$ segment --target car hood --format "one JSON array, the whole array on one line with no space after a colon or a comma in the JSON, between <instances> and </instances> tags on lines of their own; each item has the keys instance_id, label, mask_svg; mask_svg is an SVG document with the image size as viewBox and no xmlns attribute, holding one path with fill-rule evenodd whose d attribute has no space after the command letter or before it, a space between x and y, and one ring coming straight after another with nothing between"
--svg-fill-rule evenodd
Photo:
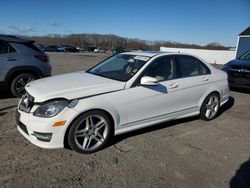
<instances>
[{"instance_id":1,"label":"car hood","mask_svg":"<svg viewBox=\"0 0 250 188\"><path fill-rule=\"evenodd\" d=\"M35 102L43 102L51 99L58 98L65 98L70 100L72 99L91 96L94 95L110 92L124 89L125 85L125 82L118 81L102 77L88 73L84 72L74 72L76 73L71 73L54 76L33 81L26 85L25 89L29 94L35 98Z\"/></svg>"},{"instance_id":2,"label":"car hood","mask_svg":"<svg viewBox=\"0 0 250 188\"><path fill-rule=\"evenodd\" d=\"M228 65L233 66L231 65L236 65L250 67L250 61L248 60L244 60L236 59L231 61L230 62L229 60Z\"/></svg>"}]
</instances>

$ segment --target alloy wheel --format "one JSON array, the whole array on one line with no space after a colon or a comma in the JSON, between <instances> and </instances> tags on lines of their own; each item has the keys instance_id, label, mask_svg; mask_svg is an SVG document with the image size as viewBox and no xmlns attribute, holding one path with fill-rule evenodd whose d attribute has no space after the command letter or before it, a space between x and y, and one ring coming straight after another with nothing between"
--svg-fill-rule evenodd
<instances>
[{"instance_id":1,"label":"alloy wheel","mask_svg":"<svg viewBox=\"0 0 250 188\"><path fill-rule=\"evenodd\" d=\"M106 139L108 135L108 122L100 115L89 115L80 121L77 126L75 130L74 136L75 142L79 148L81 148L83 151L90 152L100 147Z\"/></svg>"},{"instance_id":2,"label":"alloy wheel","mask_svg":"<svg viewBox=\"0 0 250 188\"><path fill-rule=\"evenodd\" d=\"M205 111L205 115L207 119L213 119L216 115L218 113L219 107L219 99L217 95L211 95L209 99L206 104L205 109L206 109Z\"/></svg>"},{"instance_id":3,"label":"alloy wheel","mask_svg":"<svg viewBox=\"0 0 250 188\"><path fill-rule=\"evenodd\" d=\"M26 94L25 93L25 85L32 81L33 79L34 81L34 77L31 77L33 76L26 74L28 75L22 75L24 76L20 77L16 80L15 87L16 92L20 95Z\"/></svg>"}]
</instances>

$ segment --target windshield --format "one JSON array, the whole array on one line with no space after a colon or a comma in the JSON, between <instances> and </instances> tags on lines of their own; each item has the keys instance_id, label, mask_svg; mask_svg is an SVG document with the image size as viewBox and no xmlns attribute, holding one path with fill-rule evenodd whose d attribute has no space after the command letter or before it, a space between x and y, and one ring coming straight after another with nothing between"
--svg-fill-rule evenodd
<instances>
[{"instance_id":1,"label":"windshield","mask_svg":"<svg viewBox=\"0 0 250 188\"><path fill-rule=\"evenodd\" d=\"M145 56L130 55L122 54L118 54L106 60L94 67L86 72L101 76L121 81L127 81L131 78L133 77L133 76L150 58Z\"/></svg>"},{"instance_id":2,"label":"windshield","mask_svg":"<svg viewBox=\"0 0 250 188\"><path fill-rule=\"evenodd\" d=\"M250 60L250 50L248 51L238 58L241 60Z\"/></svg>"}]
</instances>

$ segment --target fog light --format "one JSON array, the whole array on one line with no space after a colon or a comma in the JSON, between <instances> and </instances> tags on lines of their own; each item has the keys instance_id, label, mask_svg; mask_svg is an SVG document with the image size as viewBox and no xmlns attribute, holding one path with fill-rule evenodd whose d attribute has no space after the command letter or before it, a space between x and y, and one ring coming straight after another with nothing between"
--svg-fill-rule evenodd
<instances>
[{"instance_id":1,"label":"fog light","mask_svg":"<svg viewBox=\"0 0 250 188\"><path fill-rule=\"evenodd\" d=\"M33 132L31 135L36 137L37 139L38 140L46 142L50 142L50 141L52 137L52 133L47 133Z\"/></svg>"}]
</instances>

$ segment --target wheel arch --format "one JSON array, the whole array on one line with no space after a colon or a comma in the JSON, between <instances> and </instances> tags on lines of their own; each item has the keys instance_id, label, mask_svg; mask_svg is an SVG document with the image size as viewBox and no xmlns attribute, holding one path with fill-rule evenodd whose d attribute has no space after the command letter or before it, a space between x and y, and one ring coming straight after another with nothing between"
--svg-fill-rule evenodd
<instances>
[{"instance_id":1,"label":"wheel arch","mask_svg":"<svg viewBox=\"0 0 250 188\"><path fill-rule=\"evenodd\" d=\"M11 69L7 74L5 77L6 82L8 86L10 85L12 80L17 76L24 73L30 73L39 78L43 77L42 76L42 72L37 68L30 66L19 66L21 67L16 67Z\"/></svg>"},{"instance_id":2,"label":"wheel arch","mask_svg":"<svg viewBox=\"0 0 250 188\"><path fill-rule=\"evenodd\" d=\"M199 110L200 112L203 103L206 99L207 97L213 93L217 94L219 96L219 100L221 100L221 95L219 91L217 90L212 90L210 91L203 95L204 96L200 99L199 104Z\"/></svg>"}]
</instances>

